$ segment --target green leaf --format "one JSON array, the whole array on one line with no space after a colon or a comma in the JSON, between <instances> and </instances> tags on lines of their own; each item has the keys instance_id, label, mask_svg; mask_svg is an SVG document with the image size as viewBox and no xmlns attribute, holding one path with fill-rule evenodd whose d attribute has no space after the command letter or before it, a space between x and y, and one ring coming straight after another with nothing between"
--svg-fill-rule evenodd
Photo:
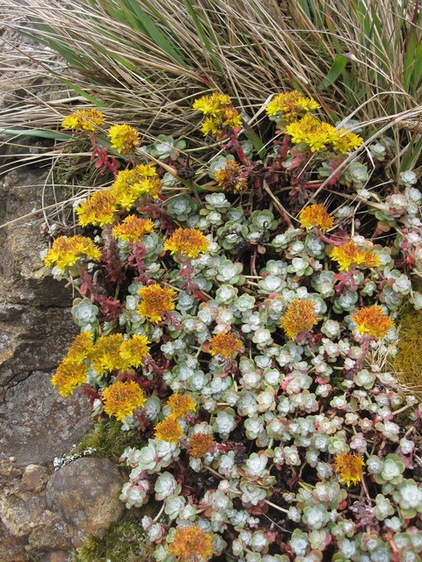
<instances>
[{"instance_id":1,"label":"green leaf","mask_svg":"<svg viewBox=\"0 0 422 562\"><path fill-rule=\"evenodd\" d=\"M348 58L342 55L338 55L334 60L327 74L326 78L323 79L317 87L318 91L322 91L328 87L337 80L344 70L348 62Z\"/></svg>"},{"instance_id":2,"label":"green leaf","mask_svg":"<svg viewBox=\"0 0 422 562\"><path fill-rule=\"evenodd\" d=\"M62 133L55 131L46 129L42 130L38 129L16 129L0 128L0 135L15 136L15 137L22 136L31 136L40 138L44 138L65 141L71 139L73 135L70 133Z\"/></svg>"}]
</instances>

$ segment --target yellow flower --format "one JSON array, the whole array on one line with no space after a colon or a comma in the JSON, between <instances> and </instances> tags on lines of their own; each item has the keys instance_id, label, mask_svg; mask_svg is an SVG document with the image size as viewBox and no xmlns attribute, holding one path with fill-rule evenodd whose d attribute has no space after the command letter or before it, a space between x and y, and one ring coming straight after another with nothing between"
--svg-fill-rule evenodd
<instances>
[{"instance_id":1,"label":"yellow flower","mask_svg":"<svg viewBox=\"0 0 422 562\"><path fill-rule=\"evenodd\" d=\"M111 147L117 150L119 154L128 154L138 146L139 146L140 142L138 133L135 128L127 124L123 124L121 125L115 125L109 128L108 132L111 142Z\"/></svg>"},{"instance_id":2,"label":"yellow flower","mask_svg":"<svg viewBox=\"0 0 422 562\"><path fill-rule=\"evenodd\" d=\"M319 322L315 313L315 306L313 302L309 300L297 299L289 303L285 314L281 320L281 326L289 337L293 340L298 333L310 331L314 325L315 325Z\"/></svg>"},{"instance_id":3,"label":"yellow flower","mask_svg":"<svg viewBox=\"0 0 422 562\"><path fill-rule=\"evenodd\" d=\"M144 360L149 354L149 345L150 343L147 337L143 335L134 334L128 339L123 341L120 346L120 355L128 366L134 367L136 368L144 364Z\"/></svg>"},{"instance_id":4,"label":"yellow flower","mask_svg":"<svg viewBox=\"0 0 422 562\"><path fill-rule=\"evenodd\" d=\"M330 254L331 259L338 262L340 270L347 270L352 266L375 267L380 266L380 259L378 255L367 248L358 246L351 240L341 246L335 246Z\"/></svg>"},{"instance_id":5,"label":"yellow flower","mask_svg":"<svg viewBox=\"0 0 422 562\"><path fill-rule=\"evenodd\" d=\"M109 372L116 370L125 370L131 366L120 354L120 347L123 342L123 334L112 334L107 336L100 336L97 340L91 353L91 362L97 374L101 376Z\"/></svg>"},{"instance_id":6,"label":"yellow flower","mask_svg":"<svg viewBox=\"0 0 422 562\"><path fill-rule=\"evenodd\" d=\"M192 458L203 458L215 443L211 434L205 433L195 433L190 436L189 440L189 444L188 448L189 454Z\"/></svg>"},{"instance_id":7,"label":"yellow flower","mask_svg":"<svg viewBox=\"0 0 422 562\"><path fill-rule=\"evenodd\" d=\"M356 330L360 333L375 337L377 339L382 339L394 325L394 323L388 315L384 314L382 307L374 304L373 306L365 307L360 310L356 313L352 315L352 319L356 326Z\"/></svg>"},{"instance_id":8,"label":"yellow flower","mask_svg":"<svg viewBox=\"0 0 422 562\"><path fill-rule=\"evenodd\" d=\"M164 250L170 250L171 254L179 253L187 256L190 258L196 258L201 253L207 251L209 244L209 242L199 229L191 228L184 229L179 227L166 241L164 245Z\"/></svg>"},{"instance_id":9,"label":"yellow flower","mask_svg":"<svg viewBox=\"0 0 422 562\"><path fill-rule=\"evenodd\" d=\"M215 172L215 178L219 187L220 187L224 190L229 190L234 192L238 192L242 191L247 188L247 177L240 177L241 169L238 163L234 161L227 161L224 168L220 169Z\"/></svg>"},{"instance_id":10,"label":"yellow flower","mask_svg":"<svg viewBox=\"0 0 422 562\"><path fill-rule=\"evenodd\" d=\"M230 96L216 92L209 96L204 96L195 101L192 108L208 116L203 123L201 129L205 137L207 134L221 135L224 128L234 129L241 126L242 122L241 116L231 103Z\"/></svg>"},{"instance_id":11,"label":"yellow flower","mask_svg":"<svg viewBox=\"0 0 422 562\"><path fill-rule=\"evenodd\" d=\"M361 480L362 476L364 472L363 468L365 465L363 458L351 453L342 453L336 457L335 461L334 470L340 474L340 482L345 482L349 487L352 483L357 485Z\"/></svg>"},{"instance_id":12,"label":"yellow flower","mask_svg":"<svg viewBox=\"0 0 422 562\"><path fill-rule=\"evenodd\" d=\"M93 108L88 110L76 110L70 115L64 118L62 122L62 127L67 130L71 129L74 130L78 130L93 131L98 127L104 125L105 123L102 112Z\"/></svg>"},{"instance_id":13,"label":"yellow flower","mask_svg":"<svg viewBox=\"0 0 422 562\"><path fill-rule=\"evenodd\" d=\"M177 294L172 288L162 287L155 283L150 285L142 287L139 291L139 293L141 300L137 310L138 314L154 323L161 322L163 316L174 310L175 306L173 300Z\"/></svg>"},{"instance_id":14,"label":"yellow flower","mask_svg":"<svg viewBox=\"0 0 422 562\"><path fill-rule=\"evenodd\" d=\"M93 335L90 331L85 331L77 335L68 350L67 354L67 358L75 363L80 363L86 359L89 358L94 346L93 341Z\"/></svg>"},{"instance_id":15,"label":"yellow flower","mask_svg":"<svg viewBox=\"0 0 422 562\"><path fill-rule=\"evenodd\" d=\"M170 443L178 443L183 434L183 429L174 416L170 416L163 421L157 424L155 428L155 435L158 440L166 441Z\"/></svg>"},{"instance_id":16,"label":"yellow flower","mask_svg":"<svg viewBox=\"0 0 422 562\"><path fill-rule=\"evenodd\" d=\"M88 364L84 363L85 362L76 363L72 358L66 357L61 362L51 380L53 386L57 387L60 395L66 397L72 394L75 388L85 383L88 372Z\"/></svg>"},{"instance_id":17,"label":"yellow flower","mask_svg":"<svg viewBox=\"0 0 422 562\"><path fill-rule=\"evenodd\" d=\"M227 333L221 333L214 336L210 339L210 349L209 353L213 356L220 354L225 358L228 359L232 358L243 346L242 342L234 336L232 332Z\"/></svg>"},{"instance_id":18,"label":"yellow flower","mask_svg":"<svg viewBox=\"0 0 422 562\"><path fill-rule=\"evenodd\" d=\"M117 381L109 386L101 393L104 401L104 412L111 417L114 417L121 422L127 416L131 415L138 407L142 407L146 403L146 398L142 390L136 382L132 381Z\"/></svg>"},{"instance_id":19,"label":"yellow flower","mask_svg":"<svg viewBox=\"0 0 422 562\"><path fill-rule=\"evenodd\" d=\"M76 210L79 218L79 222L81 226L93 225L98 226L102 226L113 223L117 208L116 197L112 190L103 189L94 193L89 199L78 206Z\"/></svg>"},{"instance_id":20,"label":"yellow flower","mask_svg":"<svg viewBox=\"0 0 422 562\"><path fill-rule=\"evenodd\" d=\"M281 93L274 97L269 103L266 108L267 116L272 117L276 116L285 120L289 123L302 116L309 111L318 109L320 106L316 101L311 98L304 98L297 90L285 93Z\"/></svg>"},{"instance_id":21,"label":"yellow flower","mask_svg":"<svg viewBox=\"0 0 422 562\"><path fill-rule=\"evenodd\" d=\"M95 246L94 242L90 239L81 235L76 235L72 237L60 237L55 240L52 247L45 256L44 261L45 265L49 267L56 264L59 269L64 271L69 267L71 267L81 260L85 259L100 260L101 256L100 250Z\"/></svg>"},{"instance_id":22,"label":"yellow flower","mask_svg":"<svg viewBox=\"0 0 422 562\"><path fill-rule=\"evenodd\" d=\"M176 529L173 541L168 547L168 552L173 555L179 560L183 562L206 562L213 556L213 543L211 534L204 532L196 525L194 526L181 526Z\"/></svg>"},{"instance_id":23,"label":"yellow flower","mask_svg":"<svg viewBox=\"0 0 422 562\"><path fill-rule=\"evenodd\" d=\"M194 400L188 395L182 395L178 393L174 393L168 400L167 404L170 409L171 415L176 418L180 418L184 416L188 412L196 410L196 404Z\"/></svg>"},{"instance_id":24,"label":"yellow flower","mask_svg":"<svg viewBox=\"0 0 422 562\"><path fill-rule=\"evenodd\" d=\"M309 146L312 153L327 148L330 144L334 150L343 153L350 150L353 150L362 144L362 139L352 133L348 133L343 136L344 129L339 130L327 123L320 121L311 115L307 113L302 119L292 122L286 126L286 133L291 136L292 142L296 144L305 143Z\"/></svg>"},{"instance_id":25,"label":"yellow flower","mask_svg":"<svg viewBox=\"0 0 422 562\"><path fill-rule=\"evenodd\" d=\"M130 215L124 219L122 223L112 228L113 236L126 242L131 242L133 243L141 240L145 234L153 232L154 228L154 222L149 219L140 218L134 215Z\"/></svg>"},{"instance_id":26,"label":"yellow flower","mask_svg":"<svg viewBox=\"0 0 422 562\"><path fill-rule=\"evenodd\" d=\"M333 219L322 205L316 203L308 206L302 209L299 216L300 223L302 228L308 229L312 227L317 227L320 231L325 232L330 229L333 225Z\"/></svg>"},{"instance_id":27,"label":"yellow flower","mask_svg":"<svg viewBox=\"0 0 422 562\"><path fill-rule=\"evenodd\" d=\"M162 186L161 179L157 176L155 167L147 165L137 165L134 169L128 170L123 170L119 172L113 185L113 189L118 205L127 210L131 208L142 195L149 196L153 198L157 198Z\"/></svg>"}]
</instances>

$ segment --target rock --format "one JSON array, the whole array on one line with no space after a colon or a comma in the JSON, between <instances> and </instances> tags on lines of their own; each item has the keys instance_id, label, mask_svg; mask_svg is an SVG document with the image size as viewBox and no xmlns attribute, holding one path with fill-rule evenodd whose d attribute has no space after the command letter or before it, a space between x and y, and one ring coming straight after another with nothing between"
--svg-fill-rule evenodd
<instances>
[{"instance_id":1,"label":"rock","mask_svg":"<svg viewBox=\"0 0 422 562\"><path fill-rule=\"evenodd\" d=\"M48 479L48 471L46 467L39 465L31 464L26 466L22 478L21 485L22 489L30 491L39 492L44 489L45 486Z\"/></svg>"},{"instance_id":2,"label":"rock","mask_svg":"<svg viewBox=\"0 0 422 562\"><path fill-rule=\"evenodd\" d=\"M50 509L57 511L73 530L72 543L73 547L81 546L85 539L90 536L96 537L109 527L111 523L118 521L126 510L119 498L124 480L115 464L106 459L94 458L81 458L72 462L53 474L48 481L46 492L47 504Z\"/></svg>"}]
</instances>

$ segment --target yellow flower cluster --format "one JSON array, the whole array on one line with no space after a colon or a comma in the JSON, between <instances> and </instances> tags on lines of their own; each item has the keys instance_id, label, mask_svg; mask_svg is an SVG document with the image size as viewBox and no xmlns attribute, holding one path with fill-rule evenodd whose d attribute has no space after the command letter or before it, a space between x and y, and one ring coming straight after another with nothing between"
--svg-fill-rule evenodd
<instances>
[{"instance_id":1,"label":"yellow flower cluster","mask_svg":"<svg viewBox=\"0 0 422 562\"><path fill-rule=\"evenodd\" d=\"M156 439L169 442L170 443L178 443L183 434L183 430L180 424L175 416L170 416L163 421L157 424L155 428L155 435Z\"/></svg>"},{"instance_id":2,"label":"yellow flower cluster","mask_svg":"<svg viewBox=\"0 0 422 562\"><path fill-rule=\"evenodd\" d=\"M147 337L142 335L133 335L128 339L124 339L123 334L112 334L105 336L100 336L97 340L90 354L89 358L97 374L101 376L109 372L127 370L132 367L136 368L144 364L144 360L149 354L149 342Z\"/></svg>"},{"instance_id":3,"label":"yellow flower cluster","mask_svg":"<svg viewBox=\"0 0 422 562\"><path fill-rule=\"evenodd\" d=\"M141 196L148 196L153 198L157 198L161 188L162 183L156 172L156 168L151 165L139 165L130 170L123 170L119 172L111 189L103 189L96 192L86 201L80 204L76 210L81 226L93 225L96 226L104 226L113 223L117 210L121 208L127 210L131 209Z\"/></svg>"},{"instance_id":4,"label":"yellow flower cluster","mask_svg":"<svg viewBox=\"0 0 422 562\"><path fill-rule=\"evenodd\" d=\"M154 227L154 222L150 219L140 218L134 215L130 215L124 219L122 223L112 228L112 232L114 237L121 240L134 243L141 240L145 234L153 233Z\"/></svg>"},{"instance_id":5,"label":"yellow flower cluster","mask_svg":"<svg viewBox=\"0 0 422 562\"><path fill-rule=\"evenodd\" d=\"M242 342L234 336L232 332L222 333L216 335L211 338L209 343L210 347L209 353L213 356L220 354L227 359L231 359L243 346Z\"/></svg>"},{"instance_id":6,"label":"yellow flower cluster","mask_svg":"<svg viewBox=\"0 0 422 562\"><path fill-rule=\"evenodd\" d=\"M171 415L177 419L183 417L187 413L196 410L196 404L194 400L188 395L182 395L178 393L174 393L168 400L167 405L170 409Z\"/></svg>"},{"instance_id":7,"label":"yellow flower cluster","mask_svg":"<svg viewBox=\"0 0 422 562\"><path fill-rule=\"evenodd\" d=\"M340 482L344 482L349 486L352 484L358 484L361 480L362 476L364 473L363 468L365 465L363 458L351 453L342 453L336 457L334 467L335 471L340 474Z\"/></svg>"},{"instance_id":8,"label":"yellow flower cluster","mask_svg":"<svg viewBox=\"0 0 422 562\"><path fill-rule=\"evenodd\" d=\"M90 354L93 348L93 335L89 332L81 332L74 340L67 353L67 355L61 362L51 380L53 386L57 387L59 394L66 397L72 394L76 387L80 386L85 383L88 372L88 364L85 360Z\"/></svg>"},{"instance_id":9,"label":"yellow flower cluster","mask_svg":"<svg viewBox=\"0 0 422 562\"><path fill-rule=\"evenodd\" d=\"M358 247L352 239L350 241L340 246L335 246L330 254L330 258L338 263L340 270L348 270L351 266L370 267L378 267L380 264L380 259L377 254L366 247Z\"/></svg>"},{"instance_id":10,"label":"yellow flower cluster","mask_svg":"<svg viewBox=\"0 0 422 562\"><path fill-rule=\"evenodd\" d=\"M126 155L133 151L140 144L139 135L136 129L126 123L121 125L115 125L109 128L108 133L111 143L111 147L117 150L119 154Z\"/></svg>"},{"instance_id":11,"label":"yellow flower cluster","mask_svg":"<svg viewBox=\"0 0 422 562\"><path fill-rule=\"evenodd\" d=\"M334 222L333 219L322 205L316 203L308 206L302 209L299 216L299 220L302 228L310 229L310 228L314 227L318 228L321 232L325 232L331 228L332 228Z\"/></svg>"},{"instance_id":12,"label":"yellow flower cluster","mask_svg":"<svg viewBox=\"0 0 422 562\"><path fill-rule=\"evenodd\" d=\"M76 110L70 115L64 118L62 122L62 127L67 130L88 131L93 132L96 128L105 124L102 112L93 108L88 110Z\"/></svg>"},{"instance_id":13,"label":"yellow flower cluster","mask_svg":"<svg viewBox=\"0 0 422 562\"><path fill-rule=\"evenodd\" d=\"M312 153L327 148L331 146L334 151L341 153L352 151L359 147L363 141L361 137L344 129L338 130L328 123L320 121L310 114L306 114L302 119L292 122L286 126L285 132L291 136L292 142L296 144L305 143L309 146Z\"/></svg>"},{"instance_id":14,"label":"yellow flower cluster","mask_svg":"<svg viewBox=\"0 0 422 562\"><path fill-rule=\"evenodd\" d=\"M240 175L241 169L239 164L233 160L231 161L227 161L225 167L216 171L215 174L215 178L219 187L224 190L235 192L241 192L247 188L247 177L241 177Z\"/></svg>"},{"instance_id":15,"label":"yellow flower cluster","mask_svg":"<svg viewBox=\"0 0 422 562\"><path fill-rule=\"evenodd\" d=\"M377 339L382 339L394 325L394 323L388 315L384 314L382 307L374 304L373 306L365 307L360 310L356 313L352 315L352 319L356 326L357 331L362 334L367 334Z\"/></svg>"},{"instance_id":16,"label":"yellow flower cluster","mask_svg":"<svg viewBox=\"0 0 422 562\"><path fill-rule=\"evenodd\" d=\"M315 306L313 302L309 300L300 299L296 299L289 304L284 315L281 320L281 326L289 337L293 340L299 332L307 332L311 330L313 326L317 324L318 320L315 311Z\"/></svg>"},{"instance_id":17,"label":"yellow flower cluster","mask_svg":"<svg viewBox=\"0 0 422 562\"><path fill-rule=\"evenodd\" d=\"M173 541L168 548L169 553L173 555L179 560L185 562L206 562L213 556L213 543L211 534L204 532L196 525L194 526L181 526L176 529Z\"/></svg>"},{"instance_id":18,"label":"yellow flower cluster","mask_svg":"<svg viewBox=\"0 0 422 562\"><path fill-rule=\"evenodd\" d=\"M104 412L111 417L115 417L118 421L123 421L125 417L131 415L138 407L142 407L146 403L146 398L142 390L136 382L132 381L117 381L106 388L102 393L104 404Z\"/></svg>"},{"instance_id":19,"label":"yellow flower cluster","mask_svg":"<svg viewBox=\"0 0 422 562\"><path fill-rule=\"evenodd\" d=\"M266 112L269 117L275 117L278 119L282 119L289 123L301 117L308 112L319 108L320 106L316 101L311 98L305 98L297 90L285 93L280 93L272 99L266 107Z\"/></svg>"},{"instance_id":20,"label":"yellow flower cluster","mask_svg":"<svg viewBox=\"0 0 422 562\"><path fill-rule=\"evenodd\" d=\"M241 126L242 122L238 111L233 107L229 96L216 92L209 96L204 96L196 100L193 105L193 109L201 112L207 117L203 123L201 129L205 137L207 134L221 135L225 128L234 129Z\"/></svg>"},{"instance_id":21,"label":"yellow flower cluster","mask_svg":"<svg viewBox=\"0 0 422 562\"><path fill-rule=\"evenodd\" d=\"M51 249L49 250L44 258L44 262L47 267L55 265L63 272L68 268L72 267L81 260L88 259L100 261L101 255L100 250L95 246L94 242L90 239L81 235L76 235L72 237L60 237L55 240Z\"/></svg>"},{"instance_id":22,"label":"yellow flower cluster","mask_svg":"<svg viewBox=\"0 0 422 562\"><path fill-rule=\"evenodd\" d=\"M166 241L164 245L164 250L169 250L172 255L176 253L186 256L192 259L197 257L201 253L207 251L209 247L209 243L207 239L200 230L193 228L178 228Z\"/></svg>"},{"instance_id":23,"label":"yellow flower cluster","mask_svg":"<svg viewBox=\"0 0 422 562\"><path fill-rule=\"evenodd\" d=\"M158 283L154 283L140 288L139 293L141 299L137 311L140 316L154 323L161 322L164 316L174 310L175 306L173 301L177 293L172 288L166 287L161 287Z\"/></svg>"}]
</instances>

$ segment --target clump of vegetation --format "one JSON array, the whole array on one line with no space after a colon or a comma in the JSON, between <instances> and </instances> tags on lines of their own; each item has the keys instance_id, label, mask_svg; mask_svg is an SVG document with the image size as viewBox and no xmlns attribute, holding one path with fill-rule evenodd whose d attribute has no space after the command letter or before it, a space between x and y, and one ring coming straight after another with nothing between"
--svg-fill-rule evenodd
<instances>
[{"instance_id":1,"label":"clump of vegetation","mask_svg":"<svg viewBox=\"0 0 422 562\"><path fill-rule=\"evenodd\" d=\"M84 542L83 546L79 548L73 553L72 560L74 562L148 562L153 560L151 548L146 545L145 540L145 534L141 526L134 521L121 521L111 525L109 529L101 537L95 538L91 538Z\"/></svg>"},{"instance_id":2,"label":"clump of vegetation","mask_svg":"<svg viewBox=\"0 0 422 562\"><path fill-rule=\"evenodd\" d=\"M421 381L422 363L422 356L420 344L422 336L422 317L420 312L411 307L407 307L400 315L400 326L399 339L397 345L397 353L393 361L393 366L396 375L401 383L420 398L422 397L422 385Z\"/></svg>"}]
</instances>

